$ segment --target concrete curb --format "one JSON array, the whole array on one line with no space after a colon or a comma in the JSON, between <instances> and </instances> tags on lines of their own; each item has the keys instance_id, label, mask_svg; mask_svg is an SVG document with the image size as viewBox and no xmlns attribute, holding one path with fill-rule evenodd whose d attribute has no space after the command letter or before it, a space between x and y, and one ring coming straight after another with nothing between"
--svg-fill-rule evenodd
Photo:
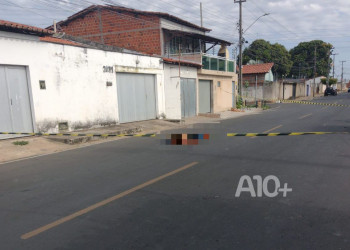
<instances>
[{"instance_id":1,"label":"concrete curb","mask_svg":"<svg viewBox=\"0 0 350 250\"><path fill-rule=\"evenodd\" d=\"M72 137L50 136L45 136L45 138L50 140L54 141L71 145L80 144L88 142L93 140L95 141L103 139L105 139L108 137L98 137L84 136ZM143 128L141 127L135 127L133 128L120 130L111 132L110 134L120 135L125 134L131 135L139 133L143 131Z\"/></svg>"}]
</instances>

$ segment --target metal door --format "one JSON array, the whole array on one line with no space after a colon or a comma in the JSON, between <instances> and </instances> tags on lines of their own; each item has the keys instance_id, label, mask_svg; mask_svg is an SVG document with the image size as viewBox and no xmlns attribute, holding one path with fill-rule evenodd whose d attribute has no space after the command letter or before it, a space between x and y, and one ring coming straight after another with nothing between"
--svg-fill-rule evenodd
<instances>
[{"instance_id":1,"label":"metal door","mask_svg":"<svg viewBox=\"0 0 350 250\"><path fill-rule=\"evenodd\" d=\"M0 108L1 112L0 119L0 130L8 132L33 132L33 125L31 107L26 71L25 67L17 66L0 66Z\"/></svg>"},{"instance_id":2,"label":"metal door","mask_svg":"<svg viewBox=\"0 0 350 250\"><path fill-rule=\"evenodd\" d=\"M156 112L155 77L154 75L140 74L118 73L117 76L118 105L119 107L119 122L124 123L145 120L156 119Z\"/></svg>"},{"instance_id":3,"label":"metal door","mask_svg":"<svg viewBox=\"0 0 350 250\"><path fill-rule=\"evenodd\" d=\"M295 82L293 85L293 99L297 98L296 97L296 89L297 85Z\"/></svg>"},{"instance_id":4,"label":"metal door","mask_svg":"<svg viewBox=\"0 0 350 250\"><path fill-rule=\"evenodd\" d=\"M199 113L211 113L211 81L207 80L199 80Z\"/></svg>"},{"instance_id":5,"label":"metal door","mask_svg":"<svg viewBox=\"0 0 350 250\"><path fill-rule=\"evenodd\" d=\"M191 117L196 116L196 108L197 104L196 93L196 79L191 79L181 78L181 104L182 118Z\"/></svg>"},{"instance_id":6,"label":"metal door","mask_svg":"<svg viewBox=\"0 0 350 250\"><path fill-rule=\"evenodd\" d=\"M0 117L0 131L3 132L14 132L12 126L11 110L10 105L10 100L8 90L8 86L6 78L5 67L1 66L0 67Z\"/></svg>"}]
</instances>

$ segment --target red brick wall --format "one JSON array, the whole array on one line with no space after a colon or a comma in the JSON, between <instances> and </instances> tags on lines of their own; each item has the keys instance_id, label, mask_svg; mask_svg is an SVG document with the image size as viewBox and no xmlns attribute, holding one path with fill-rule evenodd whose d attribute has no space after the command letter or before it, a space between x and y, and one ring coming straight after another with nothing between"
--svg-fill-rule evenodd
<instances>
[{"instance_id":1,"label":"red brick wall","mask_svg":"<svg viewBox=\"0 0 350 250\"><path fill-rule=\"evenodd\" d=\"M103 38L104 44L116 46L149 54L161 55L160 26L160 18L152 16L130 14L125 12L119 13L110 10L102 9L101 11L102 27ZM90 40L101 43L102 41L100 32L98 11L96 10L80 18L74 20L65 25L61 25L62 30L70 35L81 37L87 40Z\"/></svg>"},{"instance_id":2,"label":"red brick wall","mask_svg":"<svg viewBox=\"0 0 350 250\"><path fill-rule=\"evenodd\" d=\"M249 84L250 87L255 86L256 76L256 74L245 74L244 76L243 74L243 79L242 84L244 85L248 80ZM264 83L265 79L265 74L257 74L258 77L257 80L258 85L262 85Z\"/></svg>"}]
</instances>

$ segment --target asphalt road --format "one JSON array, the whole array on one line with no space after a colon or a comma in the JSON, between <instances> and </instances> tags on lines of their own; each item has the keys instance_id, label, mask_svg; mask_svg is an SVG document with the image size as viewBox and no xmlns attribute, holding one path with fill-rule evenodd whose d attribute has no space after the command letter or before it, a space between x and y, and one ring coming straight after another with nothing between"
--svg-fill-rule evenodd
<instances>
[{"instance_id":1,"label":"asphalt road","mask_svg":"<svg viewBox=\"0 0 350 250\"><path fill-rule=\"evenodd\" d=\"M193 129L172 132L193 133L211 133L210 141L197 146L163 146L157 138L130 138L51 155L0 165L0 249L233 249L350 249L350 135L324 135L269 137L227 137L225 133L268 132L302 132L321 131L350 132L350 108L292 104L274 104L271 109L260 114L223 121L219 124L198 125ZM245 175L252 177L258 175L264 177L273 175L294 190L285 197L281 194L276 197L252 197L247 191L239 197L235 196L240 178ZM343 94L336 97L320 98L314 101L350 105L350 94ZM269 191L273 189L269 183Z\"/></svg>"}]
</instances>

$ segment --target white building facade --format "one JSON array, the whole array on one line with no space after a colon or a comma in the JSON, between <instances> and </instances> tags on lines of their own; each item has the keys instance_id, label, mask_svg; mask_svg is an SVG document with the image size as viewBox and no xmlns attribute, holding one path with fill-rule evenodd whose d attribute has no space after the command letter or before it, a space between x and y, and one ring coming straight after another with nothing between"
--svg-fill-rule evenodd
<instances>
[{"instance_id":1,"label":"white building facade","mask_svg":"<svg viewBox=\"0 0 350 250\"><path fill-rule=\"evenodd\" d=\"M4 115L0 119L0 132L58 132L62 130L72 131L82 129L165 117L164 76L164 66L161 58L140 55L106 51L77 46L58 44L40 41L39 36L0 31L0 73L1 111Z\"/></svg>"}]
</instances>

